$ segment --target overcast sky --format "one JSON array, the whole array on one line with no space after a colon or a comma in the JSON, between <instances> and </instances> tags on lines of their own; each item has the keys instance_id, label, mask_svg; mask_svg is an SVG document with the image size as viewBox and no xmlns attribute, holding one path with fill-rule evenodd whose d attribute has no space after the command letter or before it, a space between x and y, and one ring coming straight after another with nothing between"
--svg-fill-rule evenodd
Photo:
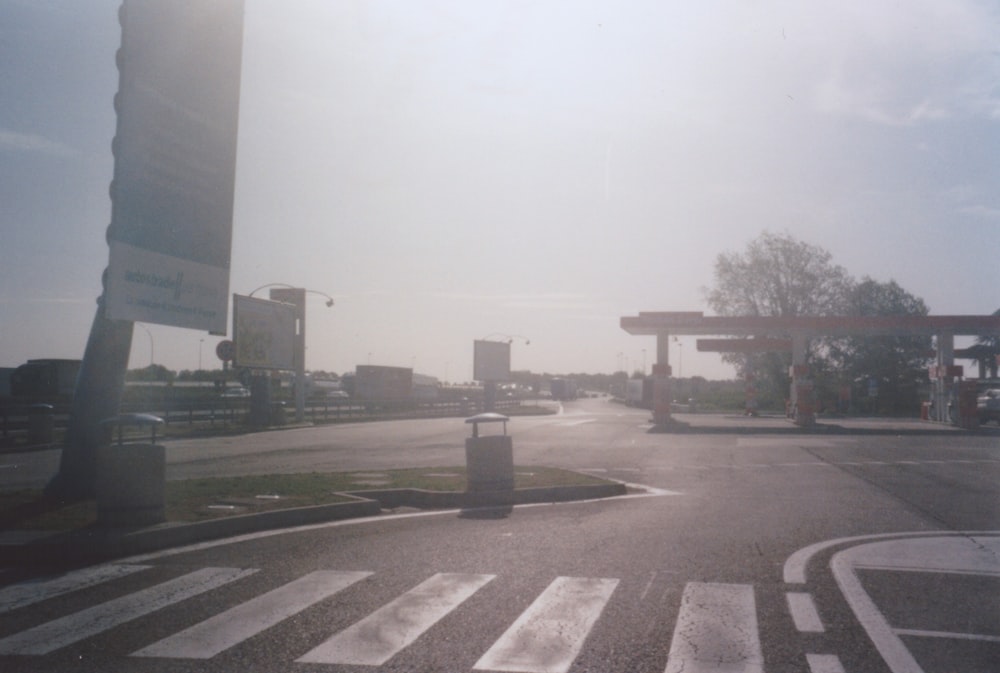
<instances>
[{"instance_id":1,"label":"overcast sky","mask_svg":"<svg viewBox=\"0 0 1000 673\"><path fill-rule=\"evenodd\" d=\"M853 275L895 281L927 302L932 314L987 314L1000 307L1000 4L960 0L786 2L534 1L247 0L231 278L231 290L243 294L269 282L289 283L334 296L332 310L317 296L308 303L307 368L343 372L365 363L407 366L451 381L471 379L473 339L511 334L513 368L562 373L653 365L654 338L629 336L617 326L620 316L655 310L703 310L717 254L738 251L767 228L825 248ZM117 0L0 0L0 366L15 366L33 357L82 357L108 255L104 233L110 217L111 142L115 126ZM215 336L149 324L136 329L130 366L216 367ZM715 355L696 354L693 336L682 342L681 375L731 376Z\"/></svg>"}]
</instances>

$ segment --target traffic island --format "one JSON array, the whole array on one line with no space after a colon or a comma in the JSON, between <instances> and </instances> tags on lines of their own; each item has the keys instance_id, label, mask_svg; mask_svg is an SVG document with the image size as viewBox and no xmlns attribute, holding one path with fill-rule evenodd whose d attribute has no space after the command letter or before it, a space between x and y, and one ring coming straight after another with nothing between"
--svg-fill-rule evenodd
<instances>
[{"instance_id":1,"label":"traffic island","mask_svg":"<svg viewBox=\"0 0 1000 673\"><path fill-rule=\"evenodd\" d=\"M68 503L46 500L41 490L0 494L0 563L54 567L77 565L255 532L378 515L400 508L460 510L462 515L480 517L484 510L479 494L468 491L466 468L457 466L380 471L374 480L372 472L287 474L167 481L166 486L166 523L127 527L99 526L95 500ZM513 467L514 488L505 493L510 505L568 502L622 496L628 492L624 484L577 472L544 466ZM387 482L384 487L373 487L372 481Z\"/></svg>"}]
</instances>

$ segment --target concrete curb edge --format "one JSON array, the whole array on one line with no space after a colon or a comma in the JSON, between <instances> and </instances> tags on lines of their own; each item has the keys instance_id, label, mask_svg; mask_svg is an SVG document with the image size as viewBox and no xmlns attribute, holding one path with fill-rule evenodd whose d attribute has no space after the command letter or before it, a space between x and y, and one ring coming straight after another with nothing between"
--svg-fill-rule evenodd
<instances>
[{"instance_id":1,"label":"concrete curb edge","mask_svg":"<svg viewBox=\"0 0 1000 673\"><path fill-rule=\"evenodd\" d=\"M628 488L622 483L526 488L509 491L458 492L439 492L416 489L397 489L358 491L339 494L352 499L348 502L276 510L183 524L162 524L133 530L93 528L50 536L22 544L0 545L0 563L16 565L41 565L93 563L202 542L262 531L354 518L375 516L381 513L383 508L412 507L423 509L461 509L597 499L625 495Z\"/></svg>"}]
</instances>

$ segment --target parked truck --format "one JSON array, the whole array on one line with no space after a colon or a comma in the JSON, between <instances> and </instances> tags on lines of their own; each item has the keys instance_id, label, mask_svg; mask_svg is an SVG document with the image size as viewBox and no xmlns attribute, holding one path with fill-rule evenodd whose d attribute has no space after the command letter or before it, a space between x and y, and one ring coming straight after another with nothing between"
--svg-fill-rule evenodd
<instances>
[{"instance_id":1,"label":"parked truck","mask_svg":"<svg viewBox=\"0 0 1000 673\"><path fill-rule=\"evenodd\" d=\"M31 359L17 368L10 374L10 394L15 397L48 402L65 402L70 400L74 394L76 381L81 365L81 360L69 359Z\"/></svg>"},{"instance_id":2,"label":"parked truck","mask_svg":"<svg viewBox=\"0 0 1000 673\"><path fill-rule=\"evenodd\" d=\"M352 398L369 403L388 404L394 406L400 406L411 402L413 398L413 371L409 368L373 365L358 365L353 376L349 377L349 392Z\"/></svg>"},{"instance_id":3,"label":"parked truck","mask_svg":"<svg viewBox=\"0 0 1000 673\"><path fill-rule=\"evenodd\" d=\"M629 379L626 383L625 400L627 406L643 408L648 409L652 409L653 387L653 382L651 377Z\"/></svg>"},{"instance_id":4,"label":"parked truck","mask_svg":"<svg viewBox=\"0 0 1000 673\"><path fill-rule=\"evenodd\" d=\"M574 380L566 378L555 378L550 381L550 391L552 399L557 400L575 400L578 396L577 386Z\"/></svg>"}]
</instances>

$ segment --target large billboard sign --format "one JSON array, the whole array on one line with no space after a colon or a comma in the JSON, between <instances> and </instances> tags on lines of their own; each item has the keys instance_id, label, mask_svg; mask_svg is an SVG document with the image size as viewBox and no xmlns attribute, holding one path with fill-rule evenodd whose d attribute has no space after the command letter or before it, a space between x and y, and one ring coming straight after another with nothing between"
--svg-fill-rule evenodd
<instances>
[{"instance_id":1,"label":"large billboard sign","mask_svg":"<svg viewBox=\"0 0 1000 673\"><path fill-rule=\"evenodd\" d=\"M112 221L108 231L110 254L105 301L106 316L111 319L139 321L226 333L237 130L243 27L243 0L156 1L125 0L120 12L122 44L118 57L120 77L115 103L118 121L114 143L115 166L112 187Z\"/></svg>"},{"instance_id":2,"label":"large billboard sign","mask_svg":"<svg viewBox=\"0 0 1000 673\"><path fill-rule=\"evenodd\" d=\"M510 343L482 340L475 340L474 345L474 370L473 379L482 382L501 382L510 380Z\"/></svg>"},{"instance_id":3,"label":"large billboard sign","mask_svg":"<svg viewBox=\"0 0 1000 673\"><path fill-rule=\"evenodd\" d=\"M233 295L233 331L235 348L234 367L287 370L294 369L296 307L291 304L239 295Z\"/></svg>"}]
</instances>

